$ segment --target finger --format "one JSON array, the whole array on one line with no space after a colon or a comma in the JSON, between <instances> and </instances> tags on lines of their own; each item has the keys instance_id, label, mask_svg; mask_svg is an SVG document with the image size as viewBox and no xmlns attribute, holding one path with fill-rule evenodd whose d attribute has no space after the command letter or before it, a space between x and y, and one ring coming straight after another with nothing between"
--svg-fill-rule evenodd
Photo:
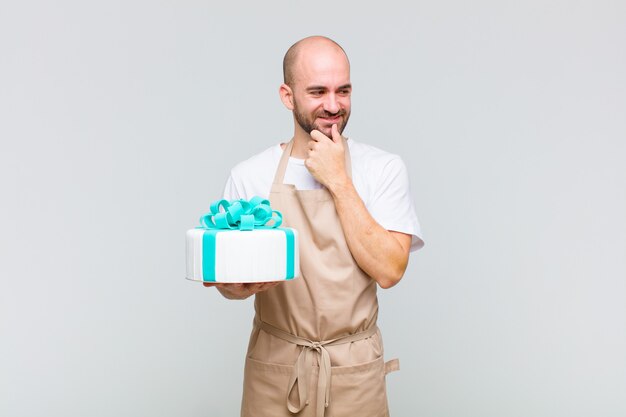
<instances>
[{"instance_id":1,"label":"finger","mask_svg":"<svg viewBox=\"0 0 626 417\"><path fill-rule=\"evenodd\" d=\"M319 141L320 139L320 135L324 135L319 131L317 130L313 130L310 132L311 140L314 141Z\"/></svg>"},{"instance_id":2,"label":"finger","mask_svg":"<svg viewBox=\"0 0 626 417\"><path fill-rule=\"evenodd\" d=\"M339 143L341 139L341 136L338 130L337 124L333 124L331 128L331 133L332 139L335 143Z\"/></svg>"},{"instance_id":3,"label":"finger","mask_svg":"<svg viewBox=\"0 0 626 417\"><path fill-rule=\"evenodd\" d=\"M222 288L223 289L239 291L245 289L247 284L243 283L215 283L217 284L213 284L218 288Z\"/></svg>"},{"instance_id":4,"label":"finger","mask_svg":"<svg viewBox=\"0 0 626 417\"><path fill-rule=\"evenodd\" d=\"M311 138L315 141L318 142L325 140L332 140L329 138L321 132L317 130L313 130L310 134Z\"/></svg>"},{"instance_id":5,"label":"finger","mask_svg":"<svg viewBox=\"0 0 626 417\"><path fill-rule=\"evenodd\" d=\"M230 288L234 287L235 284L230 283L214 282L205 282L204 281L203 286L208 288L210 287L223 288Z\"/></svg>"}]
</instances>

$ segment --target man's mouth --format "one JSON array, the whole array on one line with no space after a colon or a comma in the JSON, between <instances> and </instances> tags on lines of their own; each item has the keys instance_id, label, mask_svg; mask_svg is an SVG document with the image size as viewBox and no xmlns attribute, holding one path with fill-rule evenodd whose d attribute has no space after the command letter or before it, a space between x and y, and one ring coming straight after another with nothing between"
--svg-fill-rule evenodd
<instances>
[{"instance_id":1,"label":"man's mouth","mask_svg":"<svg viewBox=\"0 0 626 417\"><path fill-rule=\"evenodd\" d=\"M318 117L320 119L327 123L332 124L338 123L342 120L342 116L341 114L338 114L334 115L322 115Z\"/></svg>"}]
</instances>

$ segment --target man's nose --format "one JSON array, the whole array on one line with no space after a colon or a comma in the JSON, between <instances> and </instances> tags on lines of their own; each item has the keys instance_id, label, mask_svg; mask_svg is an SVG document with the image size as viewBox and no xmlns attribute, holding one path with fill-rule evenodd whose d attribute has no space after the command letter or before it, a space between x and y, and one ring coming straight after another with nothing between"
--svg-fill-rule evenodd
<instances>
[{"instance_id":1,"label":"man's nose","mask_svg":"<svg viewBox=\"0 0 626 417\"><path fill-rule=\"evenodd\" d=\"M333 114L338 112L340 108L336 95L332 93L331 93L326 96L326 99L324 103L324 110L328 112Z\"/></svg>"}]
</instances>

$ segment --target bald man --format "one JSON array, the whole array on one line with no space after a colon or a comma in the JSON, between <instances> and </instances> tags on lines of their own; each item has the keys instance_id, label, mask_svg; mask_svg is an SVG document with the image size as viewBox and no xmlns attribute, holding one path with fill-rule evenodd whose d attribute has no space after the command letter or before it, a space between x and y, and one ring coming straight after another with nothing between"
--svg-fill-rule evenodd
<instances>
[{"instance_id":1,"label":"bald man","mask_svg":"<svg viewBox=\"0 0 626 417\"><path fill-rule=\"evenodd\" d=\"M256 195L269 199L273 208L282 212L285 225L299 231L300 279L279 283L245 284L204 284L216 287L228 299L243 299L255 294L255 317L246 360L241 416L327 416L388 416L385 382L385 374L397 368L397 361L384 362L382 338L376 323L378 314L377 287L391 288L404 276L410 252L423 246L417 216L410 197L407 171L403 161L397 156L342 136L351 112L350 64L345 51L335 42L325 37L315 36L300 40L287 51L283 61L284 83L279 87L280 100L293 115L294 135L290 141L275 145L233 167L225 188L224 199L249 199Z\"/></svg>"}]
</instances>

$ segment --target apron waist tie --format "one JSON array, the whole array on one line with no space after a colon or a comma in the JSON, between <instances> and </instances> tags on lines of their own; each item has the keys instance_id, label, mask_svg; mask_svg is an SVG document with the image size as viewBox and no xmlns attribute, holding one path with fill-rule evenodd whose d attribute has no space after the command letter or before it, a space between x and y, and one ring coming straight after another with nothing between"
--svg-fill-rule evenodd
<instances>
[{"instance_id":1,"label":"apron waist tie","mask_svg":"<svg viewBox=\"0 0 626 417\"><path fill-rule=\"evenodd\" d=\"M330 403L331 369L330 356L325 347L354 342L365 339L374 335L378 329L375 325L364 331L357 333L325 341L313 341L299 337L275 327L255 317L255 323L264 331L283 340L303 347L294 366L287 390L287 407L291 413L299 413L308 403L308 386L313 365L313 354L319 354L319 371L317 387L317 400L316 417L324 417L325 409ZM294 405L290 399L291 393L297 389L300 404Z\"/></svg>"}]
</instances>

